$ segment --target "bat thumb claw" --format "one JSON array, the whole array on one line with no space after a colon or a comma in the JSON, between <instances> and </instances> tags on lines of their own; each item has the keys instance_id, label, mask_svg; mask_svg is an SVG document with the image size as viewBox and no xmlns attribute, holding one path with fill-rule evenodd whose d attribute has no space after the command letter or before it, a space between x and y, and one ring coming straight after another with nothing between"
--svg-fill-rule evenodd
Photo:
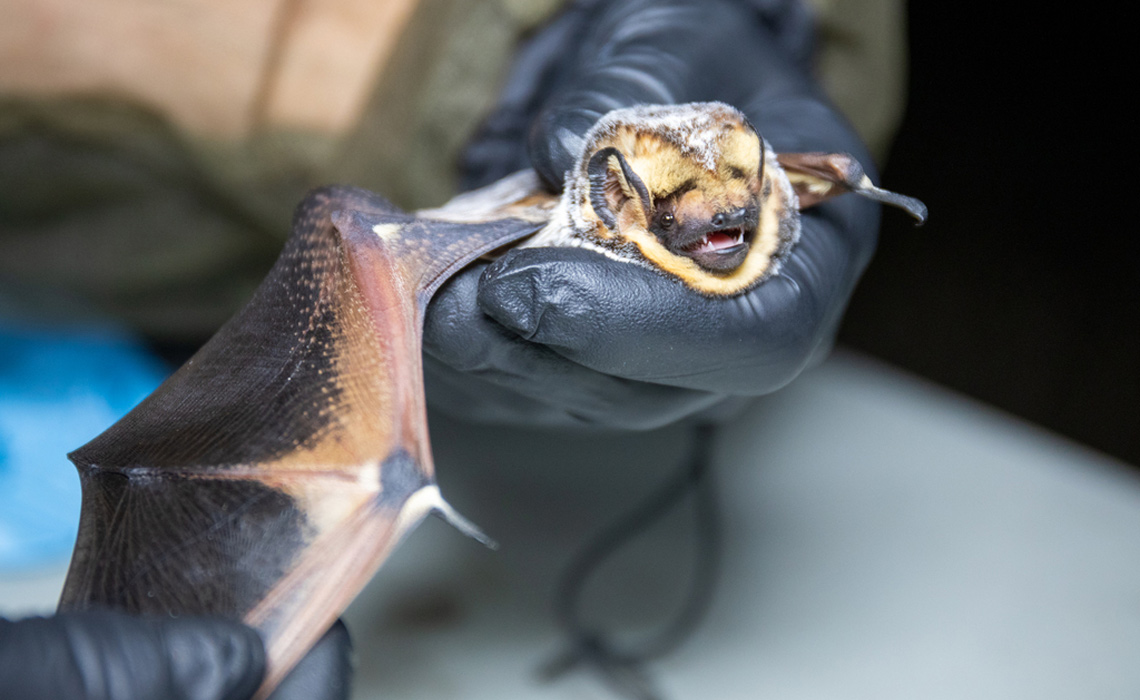
<instances>
[{"instance_id":1,"label":"bat thumb claw","mask_svg":"<svg viewBox=\"0 0 1140 700\"><path fill-rule=\"evenodd\" d=\"M441 498L434 506L433 513L455 528L461 533L479 542L491 550L497 550L499 545L476 525L457 511L449 504Z\"/></svg>"}]
</instances>

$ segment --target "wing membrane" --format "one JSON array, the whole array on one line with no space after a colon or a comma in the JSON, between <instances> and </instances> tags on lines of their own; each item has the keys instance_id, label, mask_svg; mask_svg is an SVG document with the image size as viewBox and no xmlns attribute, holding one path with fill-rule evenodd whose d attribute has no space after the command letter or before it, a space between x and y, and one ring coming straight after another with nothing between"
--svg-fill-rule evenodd
<instances>
[{"instance_id":1,"label":"wing membrane","mask_svg":"<svg viewBox=\"0 0 1140 700\"><path fill-rule=\"evenodd\" d=\"M69 455L80 471L84 493L79 536L60 604L62 610L104 605L142 614L213 614L243 619L263 633L271 665L261 694L265 696L323 633L376 570L402 535L441 502L434 481L422 386L421 343L423 310L441 281L481 254L535 231L538 223L510 218L458 224L408 216L371 192L338 186L313 192L296 211L293 233L273 269L248 304L162 386L110 429Z\"/></svg>"}]
</instances>

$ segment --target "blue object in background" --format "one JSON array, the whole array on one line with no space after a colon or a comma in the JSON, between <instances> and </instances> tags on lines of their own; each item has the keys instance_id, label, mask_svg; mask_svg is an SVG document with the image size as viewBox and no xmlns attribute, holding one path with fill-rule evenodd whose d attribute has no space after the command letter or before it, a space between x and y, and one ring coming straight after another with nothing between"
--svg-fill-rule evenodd
<instances>
[{"instance_id":1,"label":"blue object in background","mask_svg":"<svg viewBox=\"0 0 1140 700\"><path fill-rule=\"evenodd\" d=\"M0 324L0 574L60 563L70 556L76 535L80 505L80 487L77 472L65 455L99 434L156 388L168 372L163 363L134 338L122 332L104 329L35 328Z\"/></svg>"}]
</instances>

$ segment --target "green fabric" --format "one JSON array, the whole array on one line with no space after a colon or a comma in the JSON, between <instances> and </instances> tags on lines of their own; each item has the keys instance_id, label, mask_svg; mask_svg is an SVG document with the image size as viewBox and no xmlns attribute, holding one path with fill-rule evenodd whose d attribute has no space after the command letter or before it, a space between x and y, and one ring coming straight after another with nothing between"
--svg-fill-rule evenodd
<instances>
[{"instance_id":1,"label":"green fabric","mask_svg":"<svg viewBox=\"0 0 1140 700\"><path fill-rule=\"evenodd\" d=\"M556 10L563 0L422 0L396 47L358 127L347 135L267 132L239 141L209 141L180 132L161 116L136 105L107 98L36 99L17 95L0 95L0 315L73 320L103 317L123 322L165 341L199 340L211 333L246 300L276 257L289 230L293 208L309 188L331 182L349 182L377 190L407 208L439 203L452 194L455 163L461 147L493 104L519 40Z\"/></svg>"},{"instance_id":2,"label":"green fabric","mask_svg":"<svg viewBox=\"0 0 1140 700\"><path fill-rule=\"evenodd\" d=\"M201 334L216 326L248 293L280 245L280 230L288 230L289 210L305 187L278 177L251 178L244 188L208 175L199 157L162 119L139 108L112 101L86 100L6 100L0 104L0 272L0 312L69 317L107 315L160 335Z\"/></svg>"},{"instance_id":3,"label":"green fabric","mask_svg":"<svg viewBox=\"0 0 1140 700\"><path fill-rule=\"evenodd\" d=\"M346 139L342 153L326 171L327 180L349 182L382 193L401 207L416 208L439 205L455 193L455 165L460 151L487 113L491 111L520 37L546 18L561 4L560 0L527 3L517 0L494 2L468 2L453 0L421 0L354 134Z\"/></svg>"}]
</instances>

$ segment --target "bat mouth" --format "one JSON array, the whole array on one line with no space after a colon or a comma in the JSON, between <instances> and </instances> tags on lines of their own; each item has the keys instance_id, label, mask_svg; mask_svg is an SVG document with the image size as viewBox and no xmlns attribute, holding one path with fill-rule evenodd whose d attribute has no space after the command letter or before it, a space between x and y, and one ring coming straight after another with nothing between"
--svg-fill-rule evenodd
<instances>
[{"instance_id":1,"label":"bat mouth","mask_svg":"<svg viewBox=\"0 0 1140 700\"><path fill-rule=\"evenodd\" d=\"M726 273L736 269L742 264L748 253L750 247L753 231L744 226L711 230L704 234L697 240L682 247L679 253L690 258L705 270L716 273Z\"/></svg>"}]
</instances>

